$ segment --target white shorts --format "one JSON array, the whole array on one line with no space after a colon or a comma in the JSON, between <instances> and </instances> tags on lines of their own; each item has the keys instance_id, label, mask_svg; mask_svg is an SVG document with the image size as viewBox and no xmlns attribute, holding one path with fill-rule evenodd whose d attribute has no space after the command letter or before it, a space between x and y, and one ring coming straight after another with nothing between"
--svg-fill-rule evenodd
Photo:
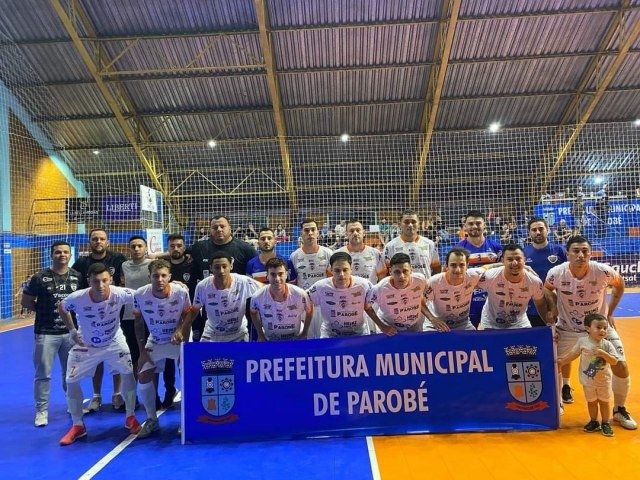
<instances>
[{"instance_id":1,"label":"white shorts","mask_svg":"<svg viewBox=\"0 0 640 480\"><path fill-rule=\"evenodd\" d=\"M68 383L76 382L83 378L92 377L98 364L105 362L110 373L133 374L133 369L130 351L122 332L119 328L115 336L111 342L103 347L99 347L74 345L70 350L67 364L66 381Z\"/></svg>"},{"instance_id":2,"label":"white shorts","mask_svg":"<svg viewBox=\"0 0 640 480\"><path fill-rule=\"evenodd\" d=\"M607 402L611 400L612 394L612 388L610 383L607 385L583 385L584 392L586 401L590 403L597 401L602 401Z\"/></svg>"},{"instance_id":3,"label":"white shorts","mask_svg":"<svg viewBox=\"0 0 640 480\"><path fill-rule=\"evenodd\" d=\"M207 320L200 341L203 342L248 342L249 338L248 330L239 329L238 332L227 335L214 335L214 331Z\"/></svg>"},{"instance_id":4,"label":"white shorts","mask_svg":"<svg viewBox=\"0 0 640 480\"><path fill-rule=\"evenodd\" d=\"M557 344L558 354L559 358L563 356L573 348L579 338L587 336L587 332L575 332L562 330L557 327L558 340ZM618 361L626 361L622 342L616 330L610 327L608 330L606 339L613 344L618 356Z\"/></svg>"},{"instance_id":5,"label":"white shorts","mask_svg":"<svg viewBox=\"0 0 640 480\"><path fill-rule=\"evenodd\" d=\"M171 343L163 344L158 344L148 343L145 348L149 354L150 358L153 363L146 362L140 369L140 373L153 369L157 373L163 372L164 370L166 359L172 359L178 361L180 360L180 345L175 345Z\"/></svg>"}]
</instances>

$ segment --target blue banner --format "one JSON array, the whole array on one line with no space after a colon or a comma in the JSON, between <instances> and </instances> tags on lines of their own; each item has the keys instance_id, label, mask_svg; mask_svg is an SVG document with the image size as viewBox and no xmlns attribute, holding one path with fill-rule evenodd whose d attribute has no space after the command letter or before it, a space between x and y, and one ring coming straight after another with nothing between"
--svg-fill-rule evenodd
<instances>
[{"instance_id":1,"label":"blue banner","mask_svg":"<svg viewBox=\"0 0 640 480\"><path fill-rule=\"evenodd\" d=\"M513 330L399 334L393 337L381 335L285 342L235 343L183 343L184 390L183 395L183 442L211 441L216 442L303 438L323 436L356 436L411 433L504 430L545 430L558 428L559 422L551 328Z\"/></svg>"},{"instance_id":2,"label":"blue banner","mask_svg":"<svg viewBox=\"0 0 640 480\"><path fill-rule=\"evenodd\" d=\"M103 207L102 220L138 220L140 217L140 199L139 195L132 195L128 196L108 196L103 199Z\"/></svg>"},{"instance_id":3,"label":"blue banner","mask_svg":"<svg viewBox=\"0 0 640 480\"><path fill-rule=\"evenodd\" d=\"M640 226L640 200L634 199L632 200L610 200L608 215L606 220L608 225L614 228L626 230L630 227L635 227ZM547 203L535 205L534 210L534 214L548 219L549 223L553 225L557 224L561 219L565 220L570 228L575 227L575 221L572 209L572 203L566 202L562 203ZM595 205L595 200L584 200L585 214L585 226L591 226L596 222L592 210Z\"/></svg>"}]
</instances>

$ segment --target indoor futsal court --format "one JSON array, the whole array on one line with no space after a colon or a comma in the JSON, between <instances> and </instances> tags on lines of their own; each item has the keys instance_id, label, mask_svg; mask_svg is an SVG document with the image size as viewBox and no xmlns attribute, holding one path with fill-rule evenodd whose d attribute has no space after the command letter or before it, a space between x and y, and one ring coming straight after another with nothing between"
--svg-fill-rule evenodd
<instances>
[{"instance_id":1,"label":"indoor futsal court","mask_svg":"<svg viewBox=\"0 0 640 480\"><path fill-rule=\"evenodd\" d=\"M440 268L449 280L454 273L448 255L456 245L472 251L465 267L482 267L501 260L503 251L523 251L523 264L533 264L537 247L553 248L543 261L562 265L565 245L576 235L589 239L591 260L607 265L610 299L622 277L627 288L614 314L624 346L632 383L624 407L640 419L640 107L640 0L0 0L0 364L5 367L0 379L0 471L5 479L117 478L123 476L246 479L580 479L598 477L627 480L640 477L640 433L613 421L614 437L582 431L589 417L576 361L570 378L575 401L558 413L553 343L542 328L505 331L371 335L363 313L346 310L356 296L332 300L340 281L328 261L338 249L349 253L350 289L356 276L366 278L367 302L375 286L398 281L390 269L394 252L407 254L409 269L424 275L424 295L390 300L395 324L411 301L421 326L420 308L460 309L461 294L430 287ZM356 323L355 338L326 338L305 342L257 342L260 332L247 323L244 310L261 306L247 297L233 304L210 301L202 309L247 329L248 343L186 343L189 367L172 408L158 410L160 431L141 439L124 428L124 413L112 411L112 376L103 376L101 410L84 415L88 435L62 447L59 441L71 427L58 359L53 364L48 416L34 407L34 329L56 320L53 308L86 285L70 283L69 268L104 261L117 285L137 289L152 283L145 270L150 256L163 256L179 271L193 301L197 282L226 278L211 262L214 250L230 254L235 283L267 282L266 261L277 254L285 261L281 275L316 302L308 338L331 336ZM555 291L572 299L566 314L581 326L585 291L562 284ZM465 323L485 300L467 283ZM509 318L519 316L512 292L495 302ZM136 343L131 310L118 311L126 335ZM109 337L103 324L95 320L85 338ZM217 320L200 321L193 335L211 335ZM81 379L84 408L92 401L91 379ZM68 266L52 248L61 240L68 249ZM78 424L80 397L71 392L70 408ZM273 333L283 319L277 315L261 327ZM175 234L181 235L183 251L171 252ZM296 310L298 330L308 311ZM294 289L282 282L283 302ZM147 415L140 405L134 414L141 423ZM544 224L543 234L532 231L531 222ZM336 290L316 294L328 281ZM163 317L164 309L140 310ZM78 315L94 313L89 304Z\"/></svg>"}]
</instances>

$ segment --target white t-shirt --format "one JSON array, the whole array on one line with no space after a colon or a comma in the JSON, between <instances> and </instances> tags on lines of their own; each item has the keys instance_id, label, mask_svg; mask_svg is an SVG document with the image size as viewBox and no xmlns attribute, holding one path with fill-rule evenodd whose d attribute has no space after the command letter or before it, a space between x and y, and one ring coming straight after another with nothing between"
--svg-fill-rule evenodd
<instances>
[{"instance_id":1,"label":"white t-shirt","mask_svg":"<svg viewBox=\"0 0 640 480\"><path fill-rule=\"evenodd\" d=\"M207 323L214 337L224 337L240 335L246 335L248 331L247 321L245 317L246 307L246 300L259 290L262 284L247 276L231 273L231 284L227 289L218 290L213 283L213 275L202 280L197 284L194 295L193 307L199 309L204 307L207 314Z\"/></svg>"},{"instance_id":2,"label":"white t-shirt","mask_svg":"<svg viewBox=\"0 0 640 480\"><path fill-rule=\"evenodd\" d=\"M151 284L139 288L135 292L134 296L135 302L133 308L133 315L136 317L142 317L144 320L150 333L148 343L157 345L170 343L173 336L183 314L187 312L191 306L188 290L176 284L169 284L167 298L159 298L153 295Z\"/></svg>"},{"instance_id":3,"label":"white t-shirt","mask_svg":"<svg viewBox=\"0 0 640 480\"><path fill-rule=\"evenodd\" d=\"M606 386L611 384L612 376L611 366L602 358L582 351L580 358L579 378L582 385L589 386ZM605 339L595 343L589 336L579 337L575 348L580 349L585 348L589 350L601 349L608 353L614 357L619 358L618 354L612 343Z\"/></svg>"},{"instance_id":4,"label":"white t-shirt","mask_svg":"<svg viewBox=\"0 0 640 480\"><path fill-rule=\"evenodd\" d=\"M286 285L287 293L284 301L280 302L275 300L272 296L270 290L270 286L266 286L260 289L251 299L251 311L259 313L265 335L268 340L287 340L295 338L301 331L303 316L312 309L311 302L306 291L294 285Z\"/></svg>"},{"instance_id":5,"label":"white t-shirt","mask_svg":"<svg viewBox=\"0 0 640 480\"><path fill-rule=\"evenodd\" d=\"M401 237L397 237L388 242L384 248L384 257L386 261L390 261L394 254L399 253L406 253L410 258L412 270L418 273L422 273L428 279L432 273L432 266L440 264L438 253L434 242L425 237L418 236L415 242L404 242Z\"/></svg>"},{"instance_id":6,"label":"white t-shirt","mask_svg":"<svg viewBox=\"0 0 640 480\"><path fill-rule=\"evenodd\" d=\"M585 331L583 320L587 314L598 313L606 317L608 313L608 305L605 297L607 286L620 281L620 276L611 266L590 260L588 273L581 279L576 279L570 271L568 261L550 269L547 275L546 283L555 289L557 296L558 319L557 324L559 329L567 331L581 332Z\"/></svg>"},{"instance_id":7,"label":"white t-shirt","mask_svg":"<svg viewBox=\"0 0 640 480\"><path fill-rule=\"evenodd\" d=\"M459 285L453 285L448 282L444 272L435 275L428 279L427 284L428 284L425 296L427 300L427 305L433 314L441 319L448 325L450 329L464 329L469 323L469 314L474 290L477 286L481 277L485 270L477 268L472 268L467 270L463 282Z\"/></svg>"},{"instance_id":8,"label":"white t-shirt","mask_svg":"<svg viewBox=\"0 0 640 480\"><path fill-rule=\"evenodd\" d=\"M478 283L478 288L487 291L487 298L481 314L480 327L494 329L517 328L529 328L531 325L526 314L528 304L531 299L538 300L544 298L542 281L536 275L525 270L523 279L517 283L513 283L507 280L504 275L504 267L498 267L484 272Z\"/></svg>"},{"instance_id":9,"label":"white t-shirt","mask_svg":"<svg viewBox=\"0 0 640 480\"><path fill-rule=\"evenodd\" d=\"M327 277L327 271L330 267L329 260L333 252L329 248L319 245L316 253L306 254L300 247L291 254L290 259L297 274L297 285L306 290L318 281Z\"/></svg>"},{"instance_id":10,"label":"white t-shirt","mask_svg":"<svg viewBox=\"0 0 640 480\"><path fill-rule=\"evenodd\" d=\"M95 347L105 347L112 341L120 326L120 311L124 305L132 305L134 301L134 291L126 288L110 286L108 299L96 303L91 299L90 288L76 291L72 293L62 301L62 307L65 312L76 312L79 333L85 343Z\"/></svg>"},{"instance_id":11,"label":"white t-shirt","mask_svg":"<svg viewBox=\"0 0 640 480\"><path fill-rule=\"evenodd\" d=\"M338 249L337 252L346 252L352 257L352 274L359 277L368 279L371 283L376 284L378 281L378 274L385 274L387 270L382 252L370 246L365 245L364 249L358 252L352 251L349 246L345 246Z\"/></svg>"},{"instance_id":12,"label":"white t-shirt","mask_svg":"<svg viewBox=\"0 0 640 480\"><path fill-rule=\"evenodd\" d=\"M322 279L312 286L308 293L313 303L318 306L322 316L321 333L322 338L352 335L362 335L369 334L368 324L364 318L364 311L367 294L372 287L372 283L365 279L353 276L351 286L343 289L337 289L334 285L332 278Z\"/></svg>"},{"instance_id":13,"label":"white t-shirt","mask_svg":"<svg viewBox=\"0 0 640 480\"><path fill-rule=\"evenodd\" d=\"M380 319L388 325L394 326L401 331L410 329L418 323L422 323L421 306L427 284L426 278L420 273L412 272L409 285L403 289L399 289L394 286L392 277L385 277L370 290L366 300L368 304L374 305L377 314Z\"/></svg>"}]
</instances>

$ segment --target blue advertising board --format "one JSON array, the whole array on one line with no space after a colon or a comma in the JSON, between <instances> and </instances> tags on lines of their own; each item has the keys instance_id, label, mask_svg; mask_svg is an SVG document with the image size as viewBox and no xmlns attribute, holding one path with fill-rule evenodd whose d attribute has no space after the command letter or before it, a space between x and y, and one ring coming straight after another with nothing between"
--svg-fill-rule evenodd
<instances>
[{"instance_id":1,"label":"blue advertising board","mask_svg":"<svg viewBox=\"0 0 640 480\"><path fill-rule=\"evenodd\" d=\"M285 342L233 343L183 343L183 442L221 442L303 438L330 436L355 436L418 433L518 430L545 430L558 428L559 418L551 328L438 333L407 333L389 337L381 335Z\"/></svg>"},{"instance_id":2,"label":"blue advertising board","mask_svg":"<svg viewBox=\"0 0 640 480\"><path fill-rule=\"evenodd\" d=\"M628 200L612 200L608 202L609 208L607 219L607 223L610 227L620 229L626 232L629 227L635 227L640 226L640 200L634 199ZM571 229L575 226L572 208L572 203L568 202L546 203L535 205L534 210L535 215L545 218L553 225L558 223L561 219L565 220ZM595 204L595 200L584 200L585 214L585 225L590 226L595 220L592 211Z\"/></svg>"}]
</instances>

